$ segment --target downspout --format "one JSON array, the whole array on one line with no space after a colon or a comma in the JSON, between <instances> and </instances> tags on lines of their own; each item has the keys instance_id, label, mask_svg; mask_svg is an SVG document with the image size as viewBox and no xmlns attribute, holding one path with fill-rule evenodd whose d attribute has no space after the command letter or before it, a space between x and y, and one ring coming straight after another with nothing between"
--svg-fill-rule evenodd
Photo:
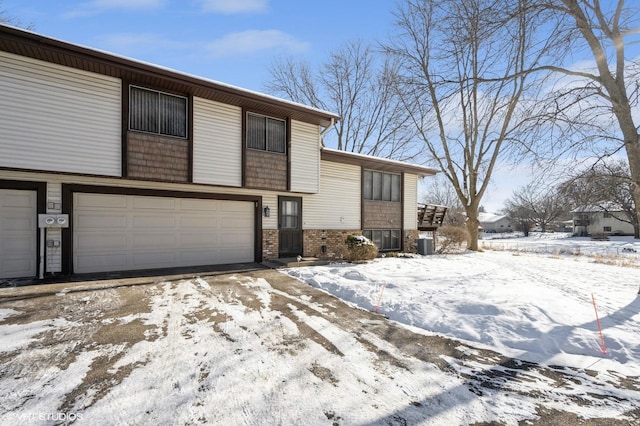
<instances>
[{"instance_id":1,"label":"downspout","mask_svg":"<svg viewBox=\"0 0 640 426\"><path fill-rule=\"evenodd\" d=\"M330 119L330 124L322 131L320 132L321 142L321 147L324 148L324 136L335 124L335 119L333 118Z\"/></svg>"}]
</instances>

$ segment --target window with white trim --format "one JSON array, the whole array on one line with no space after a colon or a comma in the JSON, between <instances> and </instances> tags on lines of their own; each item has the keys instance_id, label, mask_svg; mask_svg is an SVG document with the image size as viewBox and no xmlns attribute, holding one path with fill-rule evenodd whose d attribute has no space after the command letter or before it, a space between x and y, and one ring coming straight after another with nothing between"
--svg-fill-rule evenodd
<instances>
[{"instance_id":1,"label":"window with white trim","mask_svg":"<svg viewBox=\"0 0 640 426\"><path fill-rule=\"evenodd\" d=\"M129 99L129 129L139 131L156 134L183 138L187 138L187 98L147 89L135 86L130 86Z\"/></svg>"},{"instance_id":2,"label":"window with white trim","mask_svg":"<svg viewBox=\"0 0 640 426\"><path fill-rule=\"evenodd\" d=\"M246 126L246 132L247 148L277 153L286 153L286 121L281 119L274 118L252 113L247 113Z\"/></svg>"}]
</instances>

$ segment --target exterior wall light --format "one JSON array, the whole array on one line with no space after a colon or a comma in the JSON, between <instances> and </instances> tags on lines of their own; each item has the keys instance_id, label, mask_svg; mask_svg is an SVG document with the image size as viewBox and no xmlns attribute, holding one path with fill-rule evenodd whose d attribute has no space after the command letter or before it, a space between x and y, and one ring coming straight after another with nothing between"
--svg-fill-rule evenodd
<instances>
[{"instance_id":1,"label":"exterior wall light","mask_svg":"<svg viewBox=\"0 0 640 426\"><path fill-rule=\"evenodd\" d=\"M264 216L266 217L270 217L270 209L267 205L265 208L264 206Z\"/></svg>"}]
</instances>

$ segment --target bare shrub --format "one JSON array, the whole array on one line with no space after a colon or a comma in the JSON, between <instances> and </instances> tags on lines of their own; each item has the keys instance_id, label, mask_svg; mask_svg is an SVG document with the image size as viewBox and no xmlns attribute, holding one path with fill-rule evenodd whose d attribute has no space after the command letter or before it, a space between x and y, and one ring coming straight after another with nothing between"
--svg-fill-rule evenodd
<instances>
[{"instance_id":1,"label":"bare shrub","mask_svg":"<svg viewBox=\"0 0 640 426\"><path fill-rule=\"evenodd\" d=\"M378 248L372 241L361 235L349 235L345 241L346 245L347 245L346 260L350 262L356 262L374 259L378 253Z\"/></svg>"},{"instance_id":2,"label":"bare shrub","mask_svg":"<svg viewBox=\"0 0 640 426\"><path fill-rule=\"evenodd\" d=\"M439 228L439 247L437 251L439 253L450 253L462 250L466 248L466 244L470 238L468 230L464 227L454 226L444 226Z\"/></svg>"}]
</instances>

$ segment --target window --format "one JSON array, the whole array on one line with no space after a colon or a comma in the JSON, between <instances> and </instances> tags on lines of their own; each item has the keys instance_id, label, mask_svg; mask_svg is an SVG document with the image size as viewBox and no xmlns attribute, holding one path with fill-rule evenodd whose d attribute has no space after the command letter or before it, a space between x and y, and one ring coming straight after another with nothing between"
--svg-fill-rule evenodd
<instances>
[{"instance_id":1,"label":"window","mask_svg":"<svg viewBox=\"0 0 640 426\"><path fill-rule=\"evenodd\" d=\"M397 174L386 173L368 170L364 170L364 199L369 200L375 200L401 202L401 175Z\"/></svg>"},{"instance_id":2,"label":"window","mask_svg":"<svg viewBox=\"0 0 640 426\"><path fill-rule=\"evenodd\" d=\"M278 153L286 153L286 122L282 120L255 114L249 113L246 120L247 132L247 148L261 150Z\"/></svg>"},{"instance_id":3,"label":"window","mask_svg":"<svg viewBox=\"0 0 640 426\"><path fill-rule=\"evenodd\" d=\"M603 232L611 232L612 228L611 226L604 226L603 228Z\"/></svg>"},{"instance_id":4,"label":"window","mask_svg":"<svg viewBox=\"0 0 640 426\"><path fill-rule=\"evenodd\" d=\"M134 130L163 135L187 138L187 98L171 95L156 91L130 86L129 129Z\"/></svg>"},{"instance_id":5,"label":"window","mask_svg":"<svg viewBox=\"0 0 640 426\"><path fill-rule=\"evenodd\" d=\"M605 211L603 215L604 218L611 218L613 217L611 213L607 211Z\"/></svg>"},{"instance_id":6,"label":"window","mask_svg":"<svg viewBox=\"0 0 640 426\"><path fill-rule=\"evenodd\" d=\"M400 230L397 229L393 230L364 230L363 233L364 236L374 242L380 251L400 250Z\"/></svg>"}]
</instances>

